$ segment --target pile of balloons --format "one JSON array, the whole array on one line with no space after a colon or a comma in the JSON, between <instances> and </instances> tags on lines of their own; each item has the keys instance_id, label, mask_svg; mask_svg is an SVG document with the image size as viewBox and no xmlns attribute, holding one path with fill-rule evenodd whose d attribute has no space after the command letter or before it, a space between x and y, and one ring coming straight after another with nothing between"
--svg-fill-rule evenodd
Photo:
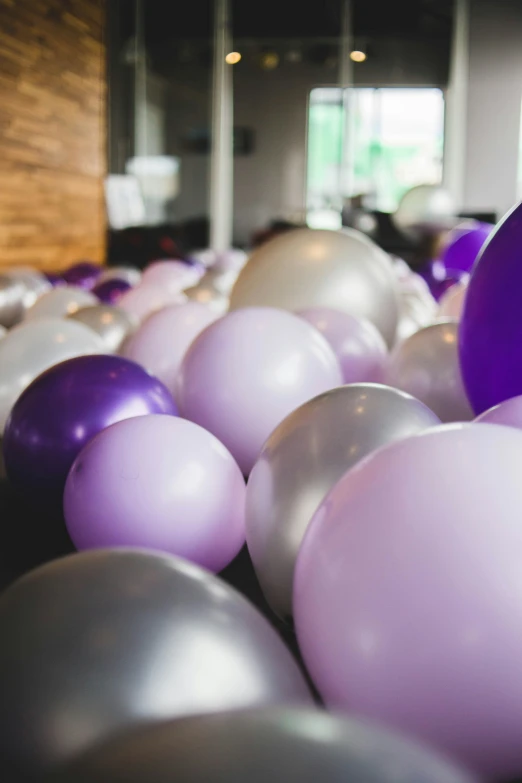
<instances>
[{"instance_id":1,"label":"pile of balloons","mask_svg":"<svg viewBox=\"0 0 522 783\"><path fill-rule=\"evenodd\" d=\"M469 783L485 779L501 783L522 776L522 689L518 672L522 655L522 481L522 366L518 360L522 318L519 302L522 204L493 229L477 224L450 225L450 206L441 193L426 190L402 204L396 221L406 231L444 226L448 234L435 262L457 281L439 300L426 280L356 230L293 229L270 240L251 253L202 251L188 260L158 260L144 269L104 269L83 261L57 277L30 270L8 271L0 279L0 412L5 470L10 484L31 498L36 510L59 505L75 553L40 566L9 586L0 597L0 757L10 781L131 783L270 780L387 783ZM219 576L246 545L267 604L266 617ZM275 631L277 624L295 629L299 655L297 662ZM431 216L431 222L414 209L420 197Z\"/></svg>"}]
</instances>

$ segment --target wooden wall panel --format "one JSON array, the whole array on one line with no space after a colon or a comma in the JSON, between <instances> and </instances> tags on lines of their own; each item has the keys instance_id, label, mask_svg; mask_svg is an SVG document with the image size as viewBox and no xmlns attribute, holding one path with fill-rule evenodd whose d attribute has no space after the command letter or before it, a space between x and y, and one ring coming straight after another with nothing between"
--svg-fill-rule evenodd
<instances>
[{"instance_id":1,"label":"wooden wall panel","mask_svg":"<svg viewBox=\"0 0 522 783\"><path fill-rule=\"evenodd\" d=\"M0 265L13 264L35 265L47 269L60 269L81 257L103 261L105 248L105 212L103 184L106 169L105 150L105 101L104 0L0 0Z\"/></svg>"}]
</instances>

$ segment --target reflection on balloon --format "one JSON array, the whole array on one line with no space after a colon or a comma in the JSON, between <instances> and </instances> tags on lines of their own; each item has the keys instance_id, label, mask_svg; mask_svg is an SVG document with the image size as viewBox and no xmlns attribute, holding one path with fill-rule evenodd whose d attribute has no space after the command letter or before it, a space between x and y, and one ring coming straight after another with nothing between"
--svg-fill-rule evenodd
<instances>
[{"instance_id":1,"label":"reflection on balloon","mask_svg":"<svg viewBox=\"0 0 522 783\"><path fill-rule=\"evenodd\" d=\"M172 417L148 416L124 420L103 431L82 450L71 469L64 493L64 510L68 531L77 549L122 546L135 546L161 550L187 558L215 572L222 570L237 554L245 542L244 512L245 484L241 471L226 448L212 435L193 423Z\"/></svg>"},{"instance_id":2,"label":"reflection on balloon","mask_svg":"<svg viewBox=\"0 0 522 783\"><path fill-rule=\"evenodd\" d=\"M3 714L7 716L0 735L0 757L25 780L124 729L148 721L243 708L283 704L311 705L311 697L297 666L270 624L239 594L206 571L181 559L129 550L101 550L69 556L40 567L13 584L0 598L0 688Z\"/></svg>"},{"instance_id":3,"label":"reflection on balloon","mask_svg":"<svg viewBox=\"0 0 522 783\"><path fill-rule=\"evenodd\" d=\"M468 421L474 417L463 386L458 356L458 322L448 320L423 328L398 345L392 354L386 373L386 383L409 393L423 402L436 413L443 422Z\"/></svg>"},{"instance_id":4,"label":"reflection on balloon","mask_svg":"<svg viewBox=\"0 0 522 783\"><path fill-rule=\"evenodd\" d=\"M125 344L122 351L123 355L138 363L161 380L169 389L174 390L180 366L186 352L193 341L201 331L217 319L217 315L209 308L195 301L190 301L184 304L167 307L149 317Z\"/></svg>"},{"instance_id":5,"label":"reflection on balloon","mask_svg":"<svg viewBox=\"0 0 522 783\"><path fill-rule=\"evenodd\" d=\"M272 308L246 308L229 314L207 327L194 341L185 355L178 377L176 396L182 415L208 429L228 448L245 474L249 473L267 437L286 415L305 401L343 382L340 366L331 348L319 332L302 319L290 313Z\"/></svg>"},{"instance_id":6,"label":"reflection on balloon","mask_svg":"<svg viewBox=\"0 0 522 783\"><path fill-rule=\"evenodd\" d=\"M346 471L374 450L385 444L417 433L441 422L426 406L408 395L385 386L368 384L355 384L335 389L317 397L292 412L271 434L250 474L247 490L247 544L265 597L276 613L284 617L292 614L291 596L294 566L299 547L313 514L328 492Z\"/></svg>"},{"instance_id":7,"label":"reflection on balloon","mask_svg":"<svg viewBox=\"0 0 522 783\"><path fill-rule=\"evenodd\" d=\"M48 783L96 783L110 779L111 783L142 783L153 780L168 783L264 783L274 780L295 783L363 783L472 783L472 777L429 750L379 727L361 721L331 715L318 710L278 709L253 710L195 717L138 728L106 742L103 746L85 754L49 779Z\"/></svg>"},{"instance_id":8,"label":"reflection on balloon","mask_svg":"<svg viewBox=\"0 0 522 783\"><path fill-rule=\"evenodd\" d=\"M42 295L26 313L25 320L34 320L42 318L60 318L75 313L81 308L98 304L97 298L90 292L79 287L69 286L50 289L50 291Z\"/></svg>"},{"instance_id":9,"label":"reflection on balloon","mask_svg":"<svg viewBox=\"0 0 522 783\"><path fill-rule=\"evenodd\" d=\"M381 382L384 376L384 370L388 355L386 344L382 336L375 326L368 320L328 308L317 308L302 309L297 314L309 322L320 331L332 348L338 359L341 367L344 383Z\"/></svg>"},{"instance_id":10,"label":"reflection on balloon","mask_svg":"<svg viewBox=\"0 0 522 783\"><path fill-rule=\"evenodd\" d=\"M113 353L119 350L123 342L136 329L136 323L122 308L99 304L93 306L82 308L68 317L86 325L99 335L103 342L107 352Z\"/></svg>"},{"instance_id":11,"label":"reflection on balloon","mask_svg":"<svg viewBox=\"0 0 522 783\"><path fill-rule=\"evenodd\" d=\"M361 233L348 229L339 231L296 229L284 233L270 240L254 251L238 278L232 292L231 310L249 306L273 306L294 311L318 306L331 308L367 318L375 324L389 345L393 343L397 327L398 305L397 285L389 257L376 245Z\"/></svg>"},{"instance_id":12,"label":"reflection on balloon","mask_svg":"<svg viewBox=\"0 0 522 783\"><path fill-rule=\"evenodd\" d=\"M104 346L99 336L83 324L68 320L43 318L23 323L11 330L0 343L0 427L2 431L11 408L22 391L41 373L57 363L73 357L104 352ZM42 411L42 416L46 416L49 411Z\"/></svg>"},{"instance_id":13,"label":"reflection on balloon","mask_svg":"<svg viewBox=\"0 0 522 783\"><path fill-rule=\"evenodd\" d=\"M171 395L161 382L151 376L135 363L120 357L101 355L78 357L62 362L36 378L20 396L13 407L6 425L3 444L6 471L10 480L20 488L54 498L62 493L68 472L74 460L84 445L96 434L113 423L127 418L154 413L176 415L176 409Z\"/></svg>"},{"instance_id":14,"label":"reflection on balloon","mask_svg":"<svg viewBox=\"0 0 522 783\"><path fill-rule=\"evenodd\" d=\"M340 480L314 516L298 555L294 588L294 614L300 647L310 674L329 707L363 715L427 741L475 771L485 780L514 780L522 774L520 750L521 688L517 686L522 648L522 588L520 518L522 495L519 466L522 459L522 432L508 427L472 424L437 428L378 450Z\"/></svg>"}]
</instances>

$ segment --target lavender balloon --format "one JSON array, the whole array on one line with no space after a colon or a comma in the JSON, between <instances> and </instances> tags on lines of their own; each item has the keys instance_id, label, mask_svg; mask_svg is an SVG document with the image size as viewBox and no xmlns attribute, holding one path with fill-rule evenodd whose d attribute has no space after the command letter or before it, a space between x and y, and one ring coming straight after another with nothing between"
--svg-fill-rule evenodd
<instances>
[{"instance_id":1,"label":"lavender balloon","mask_svg":"<svg viewBox=\"0 0 522 783\"><path fill-rule=\"evenodd\" d=\"M216 572L224 568L238 553L245 541L245 484L241 471L228 451L214 436L195 424L175 417L146 416L119 422L100 433L86 445L75 461L67 479L64 496L64 510L69 535L78 549L123 546L134 546L160 550L183 557Z\"/></svg>"},{"instance_id":2,"label":"lavender balloon","mask_svg":"<svg viewBox=\"0 0 522 783\"><path fill-rule=\"evenodd\" d=\"M161 382L151 376L135 363L121 357L101 355L74 358L56 365L36 378L17 400L8 419L3 443L5 464L8 478L22 489L54 498L62 493L69 468L85 444L96 434L106 427L122 419L154 413L176 415L176 408L170 394Z\"/></svg>"},{"instance_id":3,"label":"lavender balloon","mask_svg":"<svg viewBox=\"0 0 522 783\"><path fill-rule=\"evenodd\" d=\"M522 433L507 427L471 424L438 428L380 449L343 476L316 512L298 555L294 585L294 615L300 648L311 676L329 707L368 717L423 739L480 773L485 780L509 780L521 777L520 728L522 724L522 588L521 483Z\"/></svg>"},{"instance_id":4,"label":"lavender balloon","mask_svg":"<svg viewBox=\"0 0 522 783\"><path fill-rule=\"evenodd\" d=\"M509 426L522 429L522 395L507 400L489 409L476 418L476 423L488 423Z\"/></svg>"},{"instance_id":5,"label":"lavender balloon","mask_svg":"<svg viewBox=\"0 0 522 783\"><path fill-rule=\"evenodd\" d=\"M77 286L89 290L93 288L103 269L98 265L88 261L82 261L72 266L61 275L68 285Z\"/></svg>"},{"instance_id":6,"label":"lavender balloon","mask_svg":"<svg viewBox=\"0 0 522 783\"><path fill-rule=\"evenodd\" d=\"M383 381L384 369L388 355L387 347L384 339L374 324L367 319L329 308L321 307L316 307L298 311L298 315L310 323L320 331L332 348L339 361L345 384L369 382L379 383Z\"/></svg>"},{"instance_id":7,"label":"lavender balloon","mask_svg":"<svg viewBox=\"0 0 522 783\"><path fill-rule=\"evenodd\" d=\"M185 356L178 376L177 397L182 414L210 431L229 448L245 475L249 473L265 441L274 428L293 410L316 395L342 384L341 370L333 351L321 334L309 324L289 312L272 308L253 307L238 310L213 323L196 338Z\"/></svg>"},{"instance_id":8,"label":"lavender balloon","mask_svg":"<svg viewBox=\"0 0 522 783\"><path fill-rule=\"evenodd\" d=\"M468 273L471 271L484 244L494 227L490 224L484 223L462 225L454 229L449 235L445 244L441 259L447 270L459 270Z\"/></svg>"},{"instance_id":9,"label":"lavender balloon","mask_svg":"<svg viewBox=\"0 0 522 783\"><path fill-rule=\"evenodd\" d=\"M113 278L97 284L92 290L92 292L102 303L107 304L115 305L123 294L132 288L129 282L117 278Z\"/></svg>"},{"instance_id":10,"label":"lavender balloon","mask_svg":"<svg viewBox=\"0 0 522 783\"><path fill-rule=\"evenodd\" d=\"M522 203L508 213L491 234L476 265L468 287L464 308L460 321L459 340L460 359L463 377L470 401L477 414L509 398L522 394L522 363L520 359L520 347L522 343L522 310L520 306L520 291L522 283Z\"/></svg>"}]
</instances>

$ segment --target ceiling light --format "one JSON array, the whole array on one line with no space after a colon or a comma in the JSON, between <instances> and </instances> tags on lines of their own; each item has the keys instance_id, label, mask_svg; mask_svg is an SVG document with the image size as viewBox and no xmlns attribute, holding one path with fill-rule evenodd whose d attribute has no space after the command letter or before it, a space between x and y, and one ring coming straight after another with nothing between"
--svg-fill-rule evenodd
<instances>
[{"instance_id":1,"label":"ceiling light","mask_svg":"<svg viewBox=\"0 0 522 783\"><path fill-rule=\"evenodd\" d=\"M241 59L242 55L238 52L233 51L233 52L228 53L225 58L226 63L233 65L238 63Z\"/></svg>"},{"instance_id":2,"label":"ceiling light","mask_svg":"<svg viewBox=\"0 0 522 783\"><path fill-rule=\"evenodd\" d=\"M355 50L350 53L350 59L355 62L360 63L364 62L365 61L367 57L366 53L360 50Z\"/></svg>"},{"instance_id":3,"label":"ceiling light","mask_svg":"<svg viewBox=\"0 0 522 783\"><path fill-rule=\"evenodd\" d=\"M263 54L261 58L261 65L263 69L270 70L275 69L279 64L279 55L274 52L268 52Z\"/></svg>"}]
</instances>

